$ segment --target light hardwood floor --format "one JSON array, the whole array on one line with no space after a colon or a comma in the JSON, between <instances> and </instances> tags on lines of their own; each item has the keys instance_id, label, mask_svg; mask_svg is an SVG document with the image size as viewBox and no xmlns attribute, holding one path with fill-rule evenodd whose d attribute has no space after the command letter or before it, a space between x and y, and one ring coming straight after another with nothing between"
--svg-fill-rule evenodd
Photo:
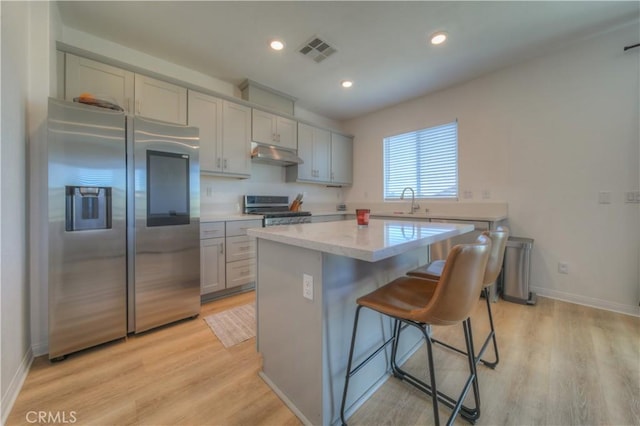
<instances>
[{"instance_id":1,"label":"light hardwood floor","mask_svg":"<svg viewBox=\"0 0 640 426\"><path fill-rule=\"evenodd\" d=\"M20 394L7 421L7 425L28 425L27 412L34 411L73 412L76 425L298 425L299 421L256 374L262 364L253 339L227 349L216 338L202 319L206 315L251 302L256 296L251 292L204 304L200 317L72 355L65 361L52 364L43 356L35 360ZM501 361L496 370L478 366L483 411L477 425L640 425L640 319L540 297L536 307L524 306L501 301L493 305L499 342ZM391 379L348 420L350 425L428 425L433 423L430 401L422 394L395 379ZM436 346L437 376L443 390L453 392L460 383L459 371L465 369L464 358ZM480 300L472 318L477 345L488 328L484 300ZM451 343L462 344L461 327L443 327L433 330L436 336ZM425 351L423 347L404 366L426 378ZM448 418L448 409L442 408L440 420ZM458 418L455 424L468 424Z\"/></svg>"}]
</instances>

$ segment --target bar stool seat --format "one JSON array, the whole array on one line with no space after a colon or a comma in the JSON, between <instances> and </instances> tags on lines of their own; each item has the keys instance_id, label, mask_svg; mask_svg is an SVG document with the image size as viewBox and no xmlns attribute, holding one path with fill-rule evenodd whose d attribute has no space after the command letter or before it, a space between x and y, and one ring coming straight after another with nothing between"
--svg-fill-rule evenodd
<instances>
[{"instance_id":1,"label":"bar stool seat","mask_svg":"<svg viewBox=\"0 0 640 426\"><path fill-rule=\"evenodd\" d=\"M436 260L431 262L426 265L420 267L407 273L407 275L416 276L423 278L437 280L440 278L445 262L444 260Z\"/></svg>"},{"instance_id":2,"label":"bar stool seat","mask_svg":"<svg viewBox=\"0 0 640 426\"><path fill-rule=\"evenodd\" d=\"M476 363L480 362L489 367L495 369L499 361L499 355L491 307L489 287L497 280L503 265L505 249L509 234L509 228L501 226L494 231L486 231L481 234L490 238L492 242L492 246L490 255L484 275L482 293L485 297L490 326L490 331L486 337L477 355L475 355ZM446 262L442 260L437 260L407 273L406 275L431 280L439 280ZM482 358L490 342L493 342L494 351L495 357L495 361L487 361ZM462 350L435 339L432 340L437 343L462 354L467 354Z\"/></svg>"},{"instance_id":3,"label":"bar stool seat","mask_svg":"<svg viewBox=\"0 0 640 426\"><path fill-rule=\"evenodd\" d=\"M387 285L377 290L358 299L356 303L389 316L401 316L412 320L428 302L433 296L438 282L408 277L400 277L392 282L394 285Z\"/></svg>"},{"instance_id":4,"label":"bar stool seat","mask_svg":"<svg viewBox=\"0 0 640 426\"><path fill-rule=\"evenodd\" d=\"M407 276L401 277L356 300L357 305L346 373L341 409L341 422L346 425L344 414L349 382L350 378L382 351L387 345L392 344L390 366L394 376L410 384L431 397L433 405L434 421L436 425L440 424L438 406L439 402L453 409L447 424L452 424L458 414L472 424L480 417L480 399L471 331L470 313L478 298L483 284L483 278L491 247L491 239L481 235L475 244L456 245L450 252L439 281ZM428 332L428 326L452 325L462 324L467 348L469 374L459 395L455 398L437 390L431 337ZM359 316L362 308L367 308L389 317L393 320L393 336L373 351L359 364L352 368ZM402 327L412 326L420 329L426 343L430 378L429 384L403 370L396 364L396 355ZM462 404L471 388L473 391L475 407L471 408Z\"/></svg>"}]
</instances>

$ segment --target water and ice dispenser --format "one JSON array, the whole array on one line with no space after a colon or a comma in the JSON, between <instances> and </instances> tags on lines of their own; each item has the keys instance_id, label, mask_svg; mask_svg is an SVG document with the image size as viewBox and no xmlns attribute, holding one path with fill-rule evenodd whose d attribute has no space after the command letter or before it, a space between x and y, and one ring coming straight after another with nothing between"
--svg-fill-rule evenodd
<instances>
[{"instance_id":1,"label":"water and ice dispenser","mask_svg":"<svg viewBox=\"0 0 640 426\"><path fill-rule=\"evenodd\" d=\"M104 229L111 229L111 187L68 186L66 186L66 216L65 220L66 226L66 231L74 231Z\"/></svg>"}]
</instances>

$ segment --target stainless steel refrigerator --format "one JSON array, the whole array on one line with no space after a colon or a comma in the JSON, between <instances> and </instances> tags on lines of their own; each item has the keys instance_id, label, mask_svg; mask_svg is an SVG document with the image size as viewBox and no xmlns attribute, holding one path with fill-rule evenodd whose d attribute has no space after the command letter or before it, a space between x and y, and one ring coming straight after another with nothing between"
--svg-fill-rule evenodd
<instances>
[{"instance_id":1,"label":"stainless steel refrigerator","mask_svg":"<svg viewBox=\"0 0 640 426\"><path fill-rule=\"evenodd\" d=\"M73 352L126 336L128 332L140 332L181 319L198 315L200 307L199 284L199 192L198 129L127 116L122 112L50 98L48 119L49 323L49 359L57 359Z\"/></svg>"}]
</instances>

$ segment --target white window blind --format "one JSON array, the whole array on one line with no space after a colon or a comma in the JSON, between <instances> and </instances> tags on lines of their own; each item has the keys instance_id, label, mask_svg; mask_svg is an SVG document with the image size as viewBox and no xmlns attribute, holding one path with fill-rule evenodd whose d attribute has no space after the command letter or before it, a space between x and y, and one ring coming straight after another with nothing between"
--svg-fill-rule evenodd
<instances>
[{"instance_id":1,"label":"white window blind","mask_svg":"<svg viewBox=\"0 0 640 426\"><path fill-rule=\"evenodd\" d=\"M455 122L384 138L384 200L399 199L404 188L409 187L414 189L416 198L458 198L458 151L457 120Z\"/></svg>"}]
</instances>

